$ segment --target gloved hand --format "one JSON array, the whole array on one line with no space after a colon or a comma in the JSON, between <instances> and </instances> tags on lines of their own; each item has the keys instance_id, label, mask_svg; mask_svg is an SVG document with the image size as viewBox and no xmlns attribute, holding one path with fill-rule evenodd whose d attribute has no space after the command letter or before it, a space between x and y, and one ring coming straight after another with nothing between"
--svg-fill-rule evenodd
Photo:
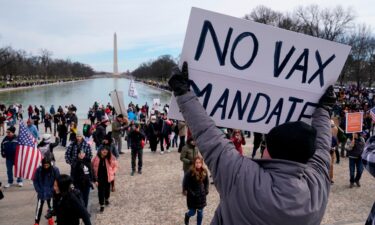
<instances>
[{"instance_id":1,"label":"gloved hand","mask_svg":"<svg viewBox=\"0 0 375 225\"><path fill-rule=\"evenodd\" d=\"M175 96L180 96L185 94L189 91L190 91L189 87L188 68L187 62L184 62L182 67L182 71L181 71L177 68L174 69L172 73L172 75L169 80L168 83L172 90Z\"/></svg>"},{"instance_id":2,"label":"gloved hand","mask_svg":"<svg viewBox=\"0 0 375 225\"><path fill-rule=\"evenodd\" d=\"M332 107L335 105L336 101L336 94L335 94L333 86L332 85L328 87L325 92L321 97L319 101L319 107L326 109L331 115Z\"/></svg>"}]
</instances>

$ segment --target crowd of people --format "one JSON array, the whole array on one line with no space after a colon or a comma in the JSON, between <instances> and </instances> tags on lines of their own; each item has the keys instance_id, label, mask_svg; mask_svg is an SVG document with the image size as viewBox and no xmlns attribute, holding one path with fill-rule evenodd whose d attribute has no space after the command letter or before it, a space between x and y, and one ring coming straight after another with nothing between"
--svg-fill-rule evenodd
<instances>
[{"instance_id":1,"label":"crowd of people","mask_svg":"<svg viewBox=\"0 0 375 225\"><path fill-rule=\"evenodd\" d=\"M168 118L169 105L164 105L161 111L157 105L150 108L147 103L141 107L137 104L130 103L127 110L124 114L116 112L115 108L109 103L105 105L95 102L88 111L87 116L82 125L82 130L78 129L77 107L73 105L56 107L52 105L47 109L43 106L30 105L25 109L21 104L14 104L7 107L0 103L0 134L5 136L1 145L1 153L6 159L8 181L3 187L8 188L14 183L13 170L17 142L16 127L17 121L25 119L27 124L27 128L38 143L38 147L44 156L41 165L36 171L33 182L38 198L36 209L35 224L39 224L41 217L44 203L47 202L48 212L46 216L49 224L54 224L53 216L56 216L57 224L78 224L81 218L85 224L90 224L90 216L87 210L90 190L96 186L98 190L99 211L103 212L106 206L110 204L110 193L116 191L115 176L121 155L128 149L131 154L131 171L129 175L142 174L143 162L143 151L147 142L152 153L156 153L159 144L160 154L171 151L175 146L180 155L184 177L182 188L182 192L187 198L188 211L185 215L185 224L189 224L189 219L196 214L198 224L202 223L203 215L209 183L209 173L200 151L196 146L196 142L185 121L172 120ZM334 183L333 167L335 163L340 163L343 158L349 157L349 188L361 186L360 182L363 166L361 156L365 148L365 143L373 133L373 121L369 110L375 106L375 96L371 90L350 87L335 89L337 97L336 102L332 107L331 128L332 137L330 155L330 183ZM247 157L254 158L259 147L261 152L261 157L268 154L270 143L266 143L270 134L253 133L229 128L220 128L227 140L233 144L234 148L240 156L246 156L242 148L246 143L246 137L254 136L252 154ZM351 134L345 133L345 113L363 111L363 132ZM58 145L66 147L65 160L70 167L70 175L61 174L55 162L53 150ZM17 178L17 185L23 187L22 178ZM123 145L125 140L127 144L124 149ZM55 137L55 142L50 141Z\"/></svg>"},{"instance_id":2,"label":"crowd of people","mask_svg":"<svg viewBox=\"0 0 375 225\"><path fill-rule=\"evenodd\" d=\"M61 80L46 80L28 81L13 81L9 80L4 83L4 84L0 86L0 88L13 88L26 87L30 87L38 85L43 85L57 83L68 82L78 80L76 79L65 79Z\"/></svg>"}]
</instances>

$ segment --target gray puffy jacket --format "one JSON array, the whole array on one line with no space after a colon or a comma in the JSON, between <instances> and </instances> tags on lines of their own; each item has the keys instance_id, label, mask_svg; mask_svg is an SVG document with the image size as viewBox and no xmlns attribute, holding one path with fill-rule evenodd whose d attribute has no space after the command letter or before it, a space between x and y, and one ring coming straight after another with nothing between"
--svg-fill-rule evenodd
<instances>
[{"instance_id":1,"label":"gray puffy jacket","mask_svg":"<svg viewBox=\"0 0 375 225\"><path fill-rule=\"evenodd\" d=\"M283 224L288 225L313 225L320 224L326 208L330 186L328 173L330 157L329 153L331 141L330 119L328 112L318 107L313 115L312 126L317 129L316 150L315 154L306 165L292 161L280 160L253 160L249 158L240 156L233 145L216 126L213 120L209 117L192 91L187 94L177 97L177 102L182 113L211 172L221 200L211 224L230 225L246 225L250 224L269 225Z\"/></svg>"}]
</instances>

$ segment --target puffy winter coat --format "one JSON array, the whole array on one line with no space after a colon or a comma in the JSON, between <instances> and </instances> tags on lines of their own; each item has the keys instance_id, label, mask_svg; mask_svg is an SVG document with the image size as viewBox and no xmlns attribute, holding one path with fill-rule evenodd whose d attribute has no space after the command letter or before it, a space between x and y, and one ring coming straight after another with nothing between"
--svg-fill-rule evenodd
<instances>
[{"instance_id":1,"label":"puffy winter coat","mask_svg":"<svg viewBox=\"0 0 375 225\"><path fill-rule=\"evenodd\" d=\"M201 154L199 152L199 151L197 147L196 147L188 144L184 145L180 154L180 159L183 163L183 169L184 173L187 173L193 163L194 158Z\"/></svg>"},{"instance_id":2,"label":"puffy winter coat","mask_svg":"<svg viewBox=\"0 0 375 225\"><path fill-rule=\"evenodd\" d=\"M111 160L106 159L106 165L108 181L109 183L113 181L115 177L115 174L118 168L118 164L116 159L114 158L116 157L111 157ZM95 157L92 161L92 167L93 171L94 179L96 182L98 179L98 172L100 160L99 156L95 156Z\"/></svg>"},{"instance_id":3,"label":"puffy winter coat","mask_svg":"<svg viewBox=\"0 0 375 225\"><path fill-rule=\"evenodd\" d=\"M263 225L292 224L317 225L321 223L327 204L330 187L330 182L328 173L330 162L330 157L329 153L331 142L330 118L328 112L321 108L317 108L312 116L312 125L317 131L315 146L316 150L312 158L305 164L298 163L293 161L272 159L254 160L242 156L235 152L234 146L216 126L213 120L209 117L193 92L189 92L184 95L176 97L181 112L190 129L204 159L208 166L221 199L211 224L230 225Z\"/></svg>"},{"instance_id":4,"label":"puffy winter coat","mask_svg":"<svg viewBox=\"0 0 375 225\"><path fill-rule=\"evenodd\" d=\"M201 209L205 207L207 205L206 200L206 195L208 194L209 190L209 185L208 174L203 181L198 181L193 175L191 171L189 171L189 172L185 174L183 184L183 190L188 192L187 193L187 207L190 209Z\"/></svg>"},{"instance_id":5,"label":"puffy winter coat","mask_svg":"<svg viewBox=\"0 0 375 225\"><path fill-rule=\"evenodd\" d=\"M34 175L33 182L34 188L37 193L39 199L44 200L51 199L53 196L53 190L54 182L60 175L59 169L57 167L51 166L47 171L43 169L43 166L39 166L36 171Z\"/></svg>"},{"instance_id":6,"label":"puffy winter coat","mask_svg":"<svg viewBox=\"0 0 375 225\"><path fill-rule=\"evenodd\" d=\"M18 145L18 140L16 135L15 135L11 138L7 136L6 135L1 144L1 153L2 157L3 157L9 160L14 161L15 159L16 149L17 143Z\"/></svg>"}]
</instances>

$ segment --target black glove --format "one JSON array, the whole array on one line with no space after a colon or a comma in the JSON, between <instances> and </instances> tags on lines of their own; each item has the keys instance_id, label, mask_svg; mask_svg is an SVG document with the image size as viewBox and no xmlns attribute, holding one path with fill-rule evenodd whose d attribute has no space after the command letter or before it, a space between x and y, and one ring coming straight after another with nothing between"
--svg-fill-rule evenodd
<instances>
[{"instance_id":1,"label":"black glove","mask_svg":"<svg viewBox=\"0 0 375 225\"><path fill-rule=\"evenodd\" d=\"M188 68L187 62L184 62L182 67L182 71L181 71L177 68L176 68L172 71L172 75L169 80L168 83L170 87L174 93L175 96L180 96L185 94L189 91L190 91L189 87Z\"/></svg>"},{"instance_id":2,"label":"black glove","mask_svg":"<svg viewBox=\"0 0 375 225\"><path fill-rule=\"evenodd\" d=\"M332 108L336 102L336 94L335 94L333 86L331 84L331 87L330 85L322 96L319 101L319 107L326 109L330 114L332 110Z\"/></svg>"}]
</instances>

